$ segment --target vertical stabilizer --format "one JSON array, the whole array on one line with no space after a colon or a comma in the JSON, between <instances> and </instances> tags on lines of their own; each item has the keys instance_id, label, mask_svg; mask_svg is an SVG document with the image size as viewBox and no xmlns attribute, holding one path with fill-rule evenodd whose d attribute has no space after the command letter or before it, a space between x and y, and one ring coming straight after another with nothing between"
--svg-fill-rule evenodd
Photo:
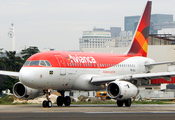
<instances>
[{"instance_id":1,"label":"vertical stabilizer","mask_svg":"<svg viewBox=\"0 0 175 120\"><path fill-rule=\"evenodd\" d=\"M149 35L150 21L151 11L151 7L152 1L148 1L143 13L142 16L141 16L139 21L134 35L130 46L127 52L126 53L126 54L136 56L140 56L147 57L147 51L148 45Z\"/></svg>"}]
</instances>

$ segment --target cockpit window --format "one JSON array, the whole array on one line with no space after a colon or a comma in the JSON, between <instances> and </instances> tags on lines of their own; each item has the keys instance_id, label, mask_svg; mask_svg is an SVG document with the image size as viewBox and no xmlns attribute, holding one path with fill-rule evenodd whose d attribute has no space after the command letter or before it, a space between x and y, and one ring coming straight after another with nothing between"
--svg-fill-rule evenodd
<instances>
[{"instance_id":1,"label":"cockpit window","mask_svg":"<svg viewBox=\"0 0 175 120\"><path fill-rule=\"evenodd\" d=\"M23 64L26 66L29 66L31 61L27 61Z\"/></svg>"},{"instance_id":2,"label":"cockpit window","mask_svg":"<svg viewBox=\"0 0 175 120\"><path fill-rule=\"evenodd\" d=\"M41 67L42 66L46 66L45 62L43 60L41 61L40 62Z\"/></svg>"},{"instance_id":3,"label":"cockpit window","mask_svg":"<svg viewBox=\"0 0 175 120\"><path fill-rule=\"evenodd\" d=\"M39 65L39 61L31 61L30 66L32 66Z\"/></svg>"},{"instance_id":4,"label":"cockpit window","mask_svg":"<svg viewBox=\"0 0 175 120\"><path fill-rule=\"evenodd\" d=\"M46 60L45 63L46 61L47 66L51 66L50 62Z\"/></svg>"},{"instance_id":5,"label":"cockpit window","mask_svg":"<svg viewBox=\"0 0 175 120\"><path fill-rule=\"evenodd\" d=\"M26 61L24 64L24 66L38 66L36 65L45 66L51 66L50 62L46 60L40 60L36 61Z\"/></svg>"}]
</instances>

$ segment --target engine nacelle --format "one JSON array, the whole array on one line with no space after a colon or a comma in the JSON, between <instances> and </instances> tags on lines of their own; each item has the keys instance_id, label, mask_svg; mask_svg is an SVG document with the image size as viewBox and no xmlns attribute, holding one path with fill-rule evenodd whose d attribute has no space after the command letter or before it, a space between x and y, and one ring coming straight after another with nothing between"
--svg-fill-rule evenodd
<instances>
[{"instance_id":1,"label":"engine nacelle","mask_svg":"<svg viewBox=\"0 0 175 120\"><path fill-rule=\"evenodd\" d=\"M109 96L110 97L114 99L119 99L119 100L131 98L137 95L138 95L139 91L137 87L131 83L126 81L121 81L115 80L117 81L110 82L107 87L107 92Z\"/></svg>"},{"instance_id":2,"label":"engine nacelle","mask_svg":"<svg viewBox=\"0 0 175 120\"><path fill-rule=\"evenodd\" d=\"M42 95L42 91L41 91L37 89L33 89L28 87L24 85L20 82L16 83L13 87L13 94L18 98L26 100L33 99L37 97Z\"/></svg>"}]
</instances>

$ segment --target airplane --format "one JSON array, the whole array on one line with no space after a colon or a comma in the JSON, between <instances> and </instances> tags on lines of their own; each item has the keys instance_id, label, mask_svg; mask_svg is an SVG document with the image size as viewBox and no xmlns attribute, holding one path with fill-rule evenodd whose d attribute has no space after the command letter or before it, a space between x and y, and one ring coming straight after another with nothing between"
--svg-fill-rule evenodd
<instances>
[{"instance_id":1,"label":"airplane","mask_svg":"<svg viewBox=\"0 0 175 120\"><path fill-rule=\"evenodd\" d=\"M173 63L175 62L166 62L156 63L153 59L147 58L147 52L149 35L149 31L151 10L152 1L148 1L144 10L142 16L141 16L130 46L127 51L123 54L105 53L99 53L77 52L55 51L48 51L37 53L28 58L22 67L19 72L5 71L0 71L0 75L7 75L18 78L21 82L16 83L13 88L13 94L18 98L27 100L36 98L41 95L45 94L47 100L44 100L42 104L43 107L52 107L52 103L50 100L50 95L53 90L57 91L62 95L57 97L57 105L60 106L70 106L71 100L69 96L65 96L65 91L77 90L84 91L98 91L104 89L106 89L108 96L113 99L117 100L117 106L122 107L124 103L126 107L130 107L132 103L131 102L131 98L135 97L139 92L137 85L136 86L135 81L142 80L146 80L158 78L163 78L170 81L172 76L175 76L175 72L166 72L150 73L150 71L154 66L164 64Z\"/></svg>"}]
</instances>

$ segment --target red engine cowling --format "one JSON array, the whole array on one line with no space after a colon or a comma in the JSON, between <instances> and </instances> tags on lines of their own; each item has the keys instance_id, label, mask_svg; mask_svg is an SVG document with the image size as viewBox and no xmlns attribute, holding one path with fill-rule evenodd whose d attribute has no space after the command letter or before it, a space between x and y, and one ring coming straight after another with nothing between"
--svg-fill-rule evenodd
<instances>
[{"instance_id":1,"label":"red engine cowling","mask_svg":"<svg viewBox=\"0 0 175 120\"><path fill-rule=\"evenodd\" d=\"M24 85L20 82L19 82L17 83L13 86L13 94L18 98L26 100L33 99L44 94L41 93L43 92L37 89L33 89L28 87Z\"/></svg>"},{"instance_id":2,"label":"red engine cowling","mask_svg":"<svg viewBox=\"0 0 175 120\"><path fill-rule=\"evenodd\" d=\"M115 80L117 81L110 82L107 87L106 90L107 88L107 92L109 96L110 97L114 99L126 99L131 98L137 95L138 95L139 91L137 87L131 83L126 81L121 81Z\"/></svg>"}]
</instances>

